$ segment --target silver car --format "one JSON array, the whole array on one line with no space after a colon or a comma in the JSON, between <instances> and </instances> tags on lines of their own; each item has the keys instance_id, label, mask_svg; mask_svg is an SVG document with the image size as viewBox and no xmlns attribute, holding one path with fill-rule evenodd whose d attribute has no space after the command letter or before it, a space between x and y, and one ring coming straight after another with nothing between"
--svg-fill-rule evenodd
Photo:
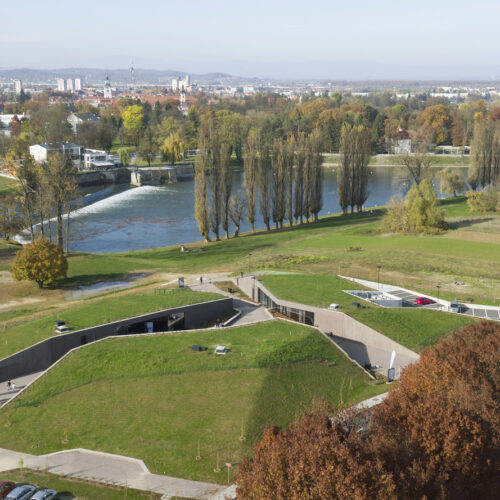
<instances>
[{"instance_id":1,"label":"silver car","mask_svg":"<svg viewBox=\"0 0 500 500\"><path fill-rule=\"evenodd\" d=\"M6 496L6 500L25 500L30 499L33 494L37 489L35 486L27 484L17 486Z\"/></svg>"},{"instance_id":2,"label":"silver car","mask_svg":"<svg viewBox=\"0 0 500 500\"><path fill-rule=\"evenodd\" d=\"M57 497L57 491L56 491L52 489L40 489L32 496L30 500L55 500Z\"/></svg>"}]
</instances>

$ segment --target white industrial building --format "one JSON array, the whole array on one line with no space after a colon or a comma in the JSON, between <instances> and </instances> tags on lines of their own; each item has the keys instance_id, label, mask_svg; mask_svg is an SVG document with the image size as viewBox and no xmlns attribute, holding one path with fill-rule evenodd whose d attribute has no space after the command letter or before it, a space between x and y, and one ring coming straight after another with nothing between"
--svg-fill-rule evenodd
<instances>
[{"instance_id":1,"label":"white industrial building","mask_svg":"<svg viewBox=\"0 0 500 500\"><path fill-rule=\"evenodd\" d=\"M184 79L182 79L179 77L172 79L172 89L174 92L178 91L183 92L187 92L191 90L190 79L189 75L186 75Z\"/></svg>"}]
</instances>

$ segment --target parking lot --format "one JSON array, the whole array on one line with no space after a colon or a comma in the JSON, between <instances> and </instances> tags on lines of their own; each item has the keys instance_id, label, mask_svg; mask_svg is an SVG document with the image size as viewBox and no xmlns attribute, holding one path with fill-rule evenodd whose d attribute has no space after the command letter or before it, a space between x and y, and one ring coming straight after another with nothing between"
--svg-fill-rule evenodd
<instances>
[{"instance_id":1,"label":"parking lot","mask_svg":"<svg viewBox=\"0 0 500 500\"><path fill-rule=\"evenodd\" d=\"M433 302L432 304L424 305L416 305L414 302L416 298L422 296L397 288L392 288L387 292L403 300L403 307L413 307L443 310L448 310L446 306ZM462 306L461 314L463 314L477 318L500 321L500 309L489 309L479 306L469 307L461 302Z\"/></svg>"}]
</instances>

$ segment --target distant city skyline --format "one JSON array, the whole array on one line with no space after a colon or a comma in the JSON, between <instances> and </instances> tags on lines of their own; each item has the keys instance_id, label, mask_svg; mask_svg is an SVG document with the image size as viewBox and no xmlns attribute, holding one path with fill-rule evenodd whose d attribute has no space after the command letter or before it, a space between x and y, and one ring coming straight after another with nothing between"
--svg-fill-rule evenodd
<instances>
[{"instance_id":1,"label":"distant city skyline","mask_svg":"<svg viewBox=\"0 0 500 500\"><path fill-rule=\"evenodd\" d=\"M496 25L500 15L500 2L493 0L477 0L474 5L463 0L436 2L425 0L408 5L391 0L376 3L363 0L346 4L336 1L258 0L240 5L228 0L192 0L188 4L142 0L101 1L87 0L84 7L60 4L57 0L27 0L21 4L9 3L1 8L5 22L0 37L2 46L1 69L26 68L48 69L74 67L112 69L129 67L132 61L135 67L198 73L221 72L244 77L295 79L362 79L500 79L500 35Z\"/></svg>"}]
</instances>

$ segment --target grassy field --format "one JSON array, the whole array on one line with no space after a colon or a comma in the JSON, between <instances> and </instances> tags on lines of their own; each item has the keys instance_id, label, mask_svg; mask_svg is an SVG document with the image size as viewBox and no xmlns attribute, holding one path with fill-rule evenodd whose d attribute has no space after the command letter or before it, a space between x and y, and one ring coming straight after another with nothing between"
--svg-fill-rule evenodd
<instances>
[{"instance_id":1,"label":"grassy field","mask_svg":"<svg viewBox=\"0 0 500 500\"><path fill-rule=\"evenodd\" d=\"M18 184L16 180L7 177L1 176L0 177L0 198L9 194L11 194L17 191L16 187L17 189Z\"/></svg>"},{"instance_id":2,"label":"grassy field","mask_svg":"<svg viewBox=\"0 0 500 500\"><path fill-rule=\"evenodd\" d=\"M76 330L120 319L148 313L163 309L213 300L222 298L220 294L192 291L188 289L167 289L165 294L156 295L152 292L140 294L112 295L97 299L84 300L80 305L30 321L19 320L10 322L0 330L0 359L51 336L54 335L54 321L61 318L72 330ZM8 321L5 317L0 316L0 321ZM8 313L12 316L13 311Z\"/></svg>"},{"instance_id":3,"label":"grassy field","mask_svg":"<svg viewBox=\"0 0 500 500\"><path fill-rule=\"evenodd\" d=\"M59 284L66 286L100 280L119 279L124 273L142 270L198 274L207 272L248 270L248 254L252 252L251 269L275 269L320 272L334 272L369 279L377 278L377 265L382 265L381 280L415 289L434 290L439 283L443 293L460 294L472 297L479 304L483 295L494 297L490 302L500 304L500 240L496 242L496 233L475 231L484 222L485 217L471 215L463 197L440 201L454 229L438 235L387 235L382 232L380 221L384 210L375 210L373 216L366 213L323 217L318 223L301 225L270 233L260 231L253 235L248 234L226 241L188 244L189 252L180 252L180 246L117 254L73 255L70 260L69 277ZM454 284L455 280L466 282L466 287L457 288ZM488 216L488 219L500 220L499 216Z\"/></svg>"},{"instance_id":4,"label":"grassy field","mask_svg":"<svg viewBox=\"0 0 500 500\"><path fill-rule=\"evenodd\" d=\"M160 500L161 495L152 493L148 493L132 489L114 488L104 486L73 479L65 478L49 473L26 470L14 470L0 473L0 480L5 481L12 481L16 483L31 484L41 488L49 488L58 491L58 500L121 500L126 498L131 500L140 499Z\"/></svg>"},{"instance_id":5,"label":"grassy field","mask_svg":"<svg viewBox=\"0 0 500 500\"><path fill-rule=\"evenodd\" d=\"M386 390L386 385L371 385L367 376L320 333L306 326L283 321L270 321L256 325L149 337L141 337L105 340L70 355L0 413L0 447L40 454L68 448L84 447L143 459L152 471L179 477L225 483L225 474L213 470L228 461L236 465L248 453L268 421L286 426L318 396L337 404L363 400ZM215 345L224 345L230 350L226 356L215 356ZM199 344L207 349L202 352L191 352L191 344ZM61 444L67 429L69 444Z\"/></svg>"},{"instance_id":6,"label":"grassy field","mask_svg":"<svg viewBox=\"0 0 500 500\"><path fill-rule=\"evenodd\" d=\"M391 338L401 344L417 352L421 351L425 346L435 343L439 338L460 327L472 323L471 319L442 312L420 309L393 309L379 307L362 301L363 308L356 308L350 304L360 301L350 294L346 294L341 290L355 290L363 288L354 283L330 274L295 274L291 275L268 275L260 276L261 282L279 298L327 308L330 303L338 303L344 312Z\"/></svg>"}]
</instances>

